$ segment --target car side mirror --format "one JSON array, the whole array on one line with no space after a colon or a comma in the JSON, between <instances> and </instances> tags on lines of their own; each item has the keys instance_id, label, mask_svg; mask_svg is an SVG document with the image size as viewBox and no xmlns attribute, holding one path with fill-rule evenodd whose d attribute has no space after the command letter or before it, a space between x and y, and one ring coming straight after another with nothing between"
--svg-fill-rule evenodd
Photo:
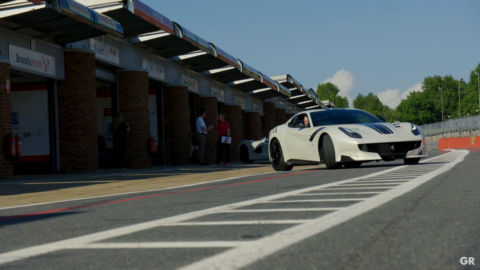
<instances>
[{"instance_id":1,"label":"car side mirror","mask_svg":"<svg viewBox=\"0 0 480 270\"><path fill-rule=\"evenodd\" d=\"M382 122L386 122L386 118L384 117L378 117Z\"/></svg>"}]
</instances>

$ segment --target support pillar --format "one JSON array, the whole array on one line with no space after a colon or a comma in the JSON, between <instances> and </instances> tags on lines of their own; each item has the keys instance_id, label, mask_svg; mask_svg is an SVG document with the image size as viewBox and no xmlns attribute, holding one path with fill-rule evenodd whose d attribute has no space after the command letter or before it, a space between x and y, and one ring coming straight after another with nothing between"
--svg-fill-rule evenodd
<instances>
[{"instance_id":1,"label":"support pillar","mask_svg":"<svg viewBox=\"0 0 480 270\"><path fill-rule=\"evenodd\" d=\"M59 82L57 86L59 139L60 155L60 170L67 173L74 172L83 172L98 169L98 139L96 105L96 88L95 65L95 54L83 51L65 51L65 81Z\"/></svg>"},{"instance_id":2,"label":"support pillar","mask_svg":"<svg viewBox=\"0 0 480 270\"><path fill-rule=\"evenodd\" d=\"M217 103L217 97L196 97L197 109L197 118L198 116L198 112L201 108L205 108L207 111L207 115L204 120L207 127L213 124L213 128L207 134L207 138L205 154L207 163L212 163L216 160L217 150L216 144L218 139L218 121L217 114L218 110Z\"/></svg>"},{"instance_id":3,"label":"support pillar","mask_svg":"<svg viewBox=\"0 0 480 270\"><path fill-rule=\"evenodd\" d=\"M150 137L150 123L149 100L149 85L148 72L142 71L120 71L118 74L118 93L119 111L123 116L125 122L129 123L131 131L127 133L127 145L124 159L124 163L127 168L143 168L152 166L151 158L148 151L148 141Z\"/></svg>"},{"instance_id":4,"label":"support pillar","mask_svg":"<svg viewBox=\"0 0 480 270\"><path fill-rule=\"evenodd\" d=\"M7 95L7 89L6 85L10 78L10 64L6 63L0 62L0 139L1 143L0 150L0 179L7 179L13 177L13 162L7 159L6 158L6 148L4 144L4 138L12 132L12 120L11 93Z\"/></svg>"},{"instance_id":5,"label":"support pillar","mask_svg":"<svg viewBox=\"0 0 480 270\"><path fill-rule=\"evenodd\" d=\"M264 111L264 115L263 119L264 121L263 126L265 135L268 135L271 129L273 129L276 125L276 118L275 114L276 112L274 103L266 102L263 105Z\"/></svg>"},{"instance_id":6,"label":"support pillar","mask_svg":"<svg viewBox=\"0 0 480 270\"><path fill-rule=\"evenodd\" d=\"M189 121L190 116L188 86L162 86L163 97L164 119L165 141L165 163L171 165L183 165L190 164L190 157L191 153L190 144L191 139L189 131L190 126ZM196 118L191 120L196 122ZM195 129L191 131L195 134Z\"/></svg>"},{"instance_id":7,"label":"support pillar","mask_svg":"<svg viewBox=\"0 0 480 270\"><path fill-rule=\"evenodd\" d=\"M227 105L223 107L223 111L226 115L226 121L228 121L230 125L230 131L232 139L232 144L228 147L230 147L230 156L231 160L239 160L238 153L239 145L242 140L242 111L240 105Z\"/></svg>"},{"instance_id":8,"label":"support pillar","mask_svg":"<svg viewBox=\"0 0 480 270\"><path fill-rule=\"evenodd\" d=\"M248 140L259 140L261 137L261 126L260 113L258 112L249 112L246 114L247 128L245 134L245 139Z\"/></svg>"},{"instance_id":9,"label":"support pillar","mask_svg":"<svg viewBox=\"0 0 480 270\"><path fill-rule=\"evenodd\" d=\"M287 119L286 118L286 110L284 109L275 109L276 126L281 125L285 123Z\"/></svg>"}]
</instances>

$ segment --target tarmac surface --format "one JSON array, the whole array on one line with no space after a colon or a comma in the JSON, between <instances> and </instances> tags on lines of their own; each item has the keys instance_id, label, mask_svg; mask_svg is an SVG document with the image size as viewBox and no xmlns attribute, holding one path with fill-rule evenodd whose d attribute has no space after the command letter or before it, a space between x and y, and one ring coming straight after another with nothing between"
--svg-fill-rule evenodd
<instances>
[{"instance_id":1,"label":"tarmac surface","mask_svg":"<svg viewBox=\"0 0 480 270\"><path fill-rule=\"evenodd\" d=\"M83 175L20 179L0 184L0 269L357 269L480 269L480 152L452 151L433 151L417 166L404 166L403 161L368 163L357 169L328 170L321 166L296 167L292 172L273 172L268 164L237 164L232 168L210 167L201 173L197 167L188 167L182 174L179 169L172 168L172 173L139 171L107 172L102 175ZM475 258L475 265L461 265L461 257ZM63 194L52 198L55 193Z\"/></svg>"}]
</instances>

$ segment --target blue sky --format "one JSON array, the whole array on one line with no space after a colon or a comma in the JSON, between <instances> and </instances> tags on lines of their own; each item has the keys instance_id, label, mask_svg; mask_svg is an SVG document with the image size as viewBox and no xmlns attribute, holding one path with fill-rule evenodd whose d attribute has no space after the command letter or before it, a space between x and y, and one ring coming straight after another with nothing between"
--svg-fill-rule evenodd
<instances>
[{"instance_id":1,"label":"blue sky","mask_svg":"<svg viewBox=\"0 0 480 270\"><path fill-rule=\"evenodd\" d=\"M468 81L470 72L480 61L480 1L472 0L447 1L439 0L421 1L366 1L333 1L303 0L291 1L279 0L243 1L221 0L205 0L171 1L143 0L146 4L205 39L269 76L290 74L305 86L315 88L317 84L328 80L338 84L344 94L354 98L358 93L375 93L388 105L394 107L407 92L419 88L425 76L450 74L456 78L463 78Z\"/></svg>"}]
</instances>

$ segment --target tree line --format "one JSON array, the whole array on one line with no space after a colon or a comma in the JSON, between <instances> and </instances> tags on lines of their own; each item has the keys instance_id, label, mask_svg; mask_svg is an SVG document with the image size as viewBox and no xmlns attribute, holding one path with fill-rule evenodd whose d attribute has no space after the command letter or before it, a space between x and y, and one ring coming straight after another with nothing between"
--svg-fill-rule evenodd
<instances>
[{"instance_id":1,"label":"tree line","mask_svg":"<svg viewBox=\"0 0 480 270\"><path fill-rule=\"evenodd\" d=\"M460 116L479 115L479 100L478 73L480 73L480 63L476 68L470 72L470 77L468 83L455 79L451 75L441 76L436 75L425 77L421 90L409 93L406 99L402 99L397 108L391 108L383 104L375 94L369 93L365 95L359 93L353 101L353 107L364 110L376 116L382 116L386 118L388 122L400 121L405 122L410 122L419 125L440 122L442 121L442 98L443 100L443 120L453 119L459 117L459 91L460 93ZM331 83L325 83L317 85L317 94L321 100L330 100L339 108L348 108L349 104L347 98L338 95L339 91L338 87Z\"/></svg>"}]
</instances>

